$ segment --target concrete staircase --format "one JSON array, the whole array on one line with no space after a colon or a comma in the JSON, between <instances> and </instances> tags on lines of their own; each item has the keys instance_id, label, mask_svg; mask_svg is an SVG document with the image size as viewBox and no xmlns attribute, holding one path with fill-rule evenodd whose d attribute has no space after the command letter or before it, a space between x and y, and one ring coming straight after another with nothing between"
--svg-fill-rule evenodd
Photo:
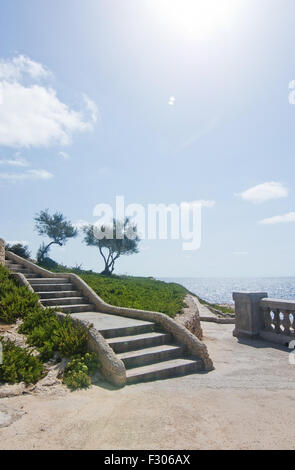
<instances>
[{"instance_id":1,"label":"concrete staircase","mask_svg":"<svg viewBox=\"0 0 295 470\"><path fill-rule=\"evenodd\" d=\"M97 312L95 308L67 278L49 278L39 277L27 268L10 260L6 260L6 267L14 273L22 273L39 296L44 307L54 307L57 311L71 314L75 317L93 322L94 326L104 337L109 345L126 366L127 383L132 383L185 375L204 369L204 364L199 358L188 356L185 347L175 343L171 334L162 330L156 323L132 319L114 315Z\"/></svg>"}]
</instances>

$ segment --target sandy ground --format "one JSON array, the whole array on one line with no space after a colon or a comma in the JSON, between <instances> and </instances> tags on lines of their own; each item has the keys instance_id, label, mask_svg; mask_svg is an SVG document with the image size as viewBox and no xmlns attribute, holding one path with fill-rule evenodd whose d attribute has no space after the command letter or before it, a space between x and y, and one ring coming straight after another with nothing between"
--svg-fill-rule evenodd
<instances>
[{"instance_id":1,"label":"sandy ground","mask_svg":"<svg viewBox=\"0 0 295 470\"><path fill-rule=\"evenodd\" d=\"M0 409L19 417L13 423L0 429L0 449L295 449L295 432L293 424L295 420L295 365L290 365L288 359L289 351L261 341L242 343L232 336L233 325L222 325L203 322L204 338L217 369L209 373L200 373L184 377L134 385L116 391L104 382L87 390L70 393L62 387L51 395L25 395L17 397L0 399Z\"/></svg>"}]
</instances>

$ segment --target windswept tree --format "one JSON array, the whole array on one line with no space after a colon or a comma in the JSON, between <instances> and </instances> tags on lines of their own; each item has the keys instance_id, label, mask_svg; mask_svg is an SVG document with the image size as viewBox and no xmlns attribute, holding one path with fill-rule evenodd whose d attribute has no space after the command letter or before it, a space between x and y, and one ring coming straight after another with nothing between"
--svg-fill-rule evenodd
<instances>
[{"instance_id":1,"label":"windswept tree","mask_svg":"<svg viewBox=\"0 0 295 470\"><path fill-rule=\"evenodd\" d=\"M122 222L113 218L113 223L108 225L87 225L83 230L85 234L84 241L87 245L97 247L104 261L105 267L101 274L107 275L111 275L114 270L116 260L123 255L129 255L138 253L138 245L140 241L136 225L132 223L127 216Z\"/></svg>"},{"instance_id":2,"label":"windswept tree","mask_svg":"<svg viewBox=\"0 0 295 470\"><path fill-rule=\"evenodd\" d=\"M42 243L38 251L37 256L37 262L42 263L48 255L51 246L55 244L61 247L65 245L69 238L73 238L77 236L77 229L73 226L71 222L67 220L62 213L56 212L51 216L49 212L47 208L46 210L42 211L34 217L35 223L35 229L40 236L46 236L52 240L48 244Z\"/></svg>"}]
</instances>

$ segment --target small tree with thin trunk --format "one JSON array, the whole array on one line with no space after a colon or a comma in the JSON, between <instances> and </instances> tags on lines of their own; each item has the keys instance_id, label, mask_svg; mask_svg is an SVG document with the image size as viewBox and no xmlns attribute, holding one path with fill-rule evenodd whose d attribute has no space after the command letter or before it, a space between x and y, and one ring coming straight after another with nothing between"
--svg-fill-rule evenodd
<instances>
[{"instance_id":1,"label":"small tree with thin trunk","mask_svg":"<svg viewBox=\"0 0 295 470\"><path fill-rule=\"evenodd\" d=\"M38 251L37 256L37 260L40 264L44 261L48 254L51 246L55 244L61 247L65 245L68 239L76 237L78 233L76 228L66 219L62 213L57 212L50 216L48 208L47 210L42 211L34 217L35 223L35 229L40 236L46 236L52 240L48 244L42 243Z\"/></svg>"},{"instance_id":2,"label":"small tree with thin trunk","mask_svg":"<svg viewBox=\"0 0 295 470\"><path fill-rule=\"evenodd\" d=\"M101 274L108 275L112 275L115 265L116 260L123 255L129 255L138 253L138 245L140 241L137 231L137 226L131 222L127 216L123 221L119 221L113 218L113 223L109 225L103 225L99 226L89 225L83 228L85 234L84 241L88 246L93 246L97 247L104 261L105 267Z\"/></svg>"}]
</instances>

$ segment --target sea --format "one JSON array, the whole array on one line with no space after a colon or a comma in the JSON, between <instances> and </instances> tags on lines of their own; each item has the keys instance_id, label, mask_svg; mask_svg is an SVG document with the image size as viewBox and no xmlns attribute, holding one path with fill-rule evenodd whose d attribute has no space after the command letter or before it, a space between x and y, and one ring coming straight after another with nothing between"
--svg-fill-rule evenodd
<instances>
[{"instance_id":1,"label":"sea","mask_svg":"<svg viewBox=\"0 0 295 470\"><path fill-rule=\"evenodd\" d=\"M293 300L295 300L295 277L267 277L265 278L158 278L161 280L168 282L175 282L180 284L187 288L187 289L201 298L211 303L228 304L233 304L232 296L233 292L266 292L270 298Z\"/></svg>"}]
</instances>

